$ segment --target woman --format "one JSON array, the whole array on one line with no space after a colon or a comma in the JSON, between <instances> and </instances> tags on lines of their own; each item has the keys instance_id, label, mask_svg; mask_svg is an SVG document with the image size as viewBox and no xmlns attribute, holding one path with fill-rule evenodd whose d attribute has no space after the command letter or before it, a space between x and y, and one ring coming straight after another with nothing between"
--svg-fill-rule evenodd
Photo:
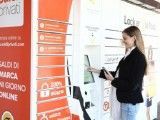
<instances>
[{"instance_id":1,"label":"woman","mask_svg":"<svg viewBox=\"0 0 160 120\"><path fill-rule=\"evenodd\" d=\"M104 72L104 70L103 68L100 72L100 77L111 81L111 85L116 88L116 95L117 99L121 104L120 108L121 110L121 120L136 120L136 116L139 108L140 103L144 102L143 101L142 93L142 86L144 74L146 73L147 65L147 63L145 55L144 45L141 33L138 27L134 26L130 26L122 31L123 42L125 46L126 51L125 55L120 61L115 72L109 73L111 72ZM98 73L100 71L93 68L89 68L89 71L97 72Z\"/></svg>"}]
</instances>

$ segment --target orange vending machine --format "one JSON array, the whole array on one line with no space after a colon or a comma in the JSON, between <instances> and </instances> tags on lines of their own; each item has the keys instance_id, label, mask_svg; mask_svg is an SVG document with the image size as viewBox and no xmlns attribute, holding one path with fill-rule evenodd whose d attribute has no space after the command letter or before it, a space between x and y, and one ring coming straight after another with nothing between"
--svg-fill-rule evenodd
<instances>
[{"instance_id":1,"label":"orange vending machine","mask_svg":"<svg viewBox=\"0 0 160 120\"><path fill-rule=\"evenodd\" d=\"M71 94L72 67L73 35L72 13L73 13L73 0L0 0L0 116L1 120L72 120L72 115L70 110L71 106L70 102ZM80 118L73 115L75 120L77 120Z\"/></svg>"},{"instance_id":2,"label":"orange vending machine","mask_svg":"<svg viewBox=\"0 0 160 120\"><path fill-rule=\"evenodd\" d=\"M3 120L8 120L6 119L15 120L23 120L21 119L29 120L30 118L30 95L31 89L30 91L31 79L31 0L1 0L0 3L0 58L0 119Z\"/></svg>"}]
</instances>

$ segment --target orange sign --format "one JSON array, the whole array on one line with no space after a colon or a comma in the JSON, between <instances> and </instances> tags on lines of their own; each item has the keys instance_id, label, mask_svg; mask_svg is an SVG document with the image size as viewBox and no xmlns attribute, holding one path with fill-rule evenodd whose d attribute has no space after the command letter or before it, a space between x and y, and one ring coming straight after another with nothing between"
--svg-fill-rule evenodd
<instances>
[{"instance_id":1,"label":"orange sign","mask_svg":"<svg viewBox=\"0 0 160 120\"><path fill-rule=\"evenodd\" d=\"M0 6L0 12L1 14L3 9L4 10L0 17L0 71L0 116L1 120L6 120L7 118L11 120L30 120L30 82L31 58L31 50L30 52L31 46L31 0L8 0L8 2L5 0L2 5L1 3Z\"/></svg>"},{"instance_id":2,"label":"orange sign","mask_svg":"<svg viewBox=\"0 0 160 120\"><path fill-rule=\"evenodd\" d=\"M72 2L72 0L39 0L39 5L38 32L38 62L37 75L38 79L37 81L38 85L37 94L38 92L37 105L37 110L38 114L42 114L40 113L42 112L47 114L40 115L38 116L37 120L56 120L61 119L70 120L71 118L69 108L65 110L61 110L57 111L57 109L62 108L64 108L68 106L67 90L68 88L66 84L66 79L68 82L67 76L65 79L64 76L68 75L67 62L66 55L68 55L68 53L66 53L66 46L67 48L66 41L67 29L69 25L69 19ZM44 79L49 77L53 78L57 76L62 78L56 79ZM47 111L56 111L54 112L48 113Z\"/></svg>"},{"instance_id":3,"label":"orange sign","mask_svg":"<svg viewBox=\"0 0 160 120\"><path fill-rule=\"evenodd\" d=\"M44 113L37 116L37 120L61 120L59 119L65 120L63 119L67 120L71 120L71 116L70 113L69 108L62 108L64 109L53 111L54 112Z\"/></svg>"},{"instance_id":4,"label":"orange sign","mask_svg":"<svg viewBox=\"0 0 160 120\"><path fill-rule=\"evenodd\" d=\"M63 21L68 22L69 20L70 11L72 3L72 0L39 0L39 18L43 18L52 20Z\"/></svg>"},{"instance_id":5,"label":"orange sign","mask_svg":"<svg viewBox=\"0 0 160 120\"><path fill-rule=\"evenodd\" d=\"M65 79L69 79L67 77L65 78L60 78L50 79L46 80L46 79L37 80L37 90L46 89L46 88L44 85L45 88L43 88L41 87L45 84L48 84L48 87L51 88L59 88L65 86Z\"/></svg>"},{"instance_id":6,"label":"orange sign","mask_svg":"<svg viewBox=\"0 0 160 120\"><path fill-rule=\"evenodd\" d=\"M42 30L55 32L58 33L56 32L60 33L58 32L62 33L66 33L67 29L67 25L69 24L62 23L64 24L57 22L53 21L39 20L38 23L39 21L38 27L40 28L38 28L40 32Z\"/></svg>"},{"instance_id":7,"label":"orange sign","mask_svg":"<svg viewBox=\"0 0 160 120\"><path fill-rule=\"evenodd\" d=\"M65 52L65 46L63 45L57 45L43 44L39 44L38 47L38 53L41 54L64 54Z\"/></svg>"},{"instance_id":8,"label":"orange sign","mask_svg":"<svg viewBox=\"0 0 160 120\"><path fill-rule=\"evenodd\" d=\"M39 32L38 35L38 42L43 42L44 43L45 42L55 44L65 44L66 35L62 34L50 33L43 32Z\"/></svg>"},{"instance_id":9,"label":"orange sign","mask_svg":"<svg viewBox=\"0 0 160 120\"><path fill-rule=\"evenodd\" d=\"M38 78L49 77L60 76L64 76L65 74L65 72L64 67L60 67L50 68L44 67L46 68L38 68Z\"/></svg>"},{"instance_id":10,"label":"orange sign","mask_svg":"<svg viewBox=\"0 0 160 120\"><path fill-rule=\"evenodd\" d=\"M38 92L38 101L47 100L55 98L62 97L66 96L66 87L61 87L63 88L58 88L52 89L52 88L39 91Z\"/></svg>"},{"instance_id":11,"label":"orange sign","mask_svg":"<svg viewBox=\"0 0 160 120\"><path fill-rule=\"evenodd\" d=\"M38 65L41 66L55 65L64 65L65 63L64 59L66 58L63 56L39 56L38 59Z\"/></svg>"},{"instance_id":12,"label":"orange sign","mask_svg":"<svg viewBox=\"0 0 160 120\"><path fill-rule=\"evenodd\" d=\"M52 110L59 108L65 107L68 106L68 102L66 97L65 99L53 100L48 101L44 101L40 103L38 103L38 108L37 109L38 113L47 111Z\"/></svg>"}]
</instances>

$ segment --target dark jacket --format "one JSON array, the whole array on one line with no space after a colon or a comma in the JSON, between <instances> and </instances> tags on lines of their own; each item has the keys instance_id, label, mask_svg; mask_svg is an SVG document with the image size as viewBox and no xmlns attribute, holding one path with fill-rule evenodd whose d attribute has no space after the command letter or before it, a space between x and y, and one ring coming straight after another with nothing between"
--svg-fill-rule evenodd
<instances>
[{"instance_id":1,"label":"dark jacket","mask_svg":"<svg viewBox=\"0 0 160 120\"><path fill-rule=\"evenodd\" d=\"M118 101L122 103L130 103L134 104L143 102L142 92L141 94L142 88L143 78L147 64L145 58L145 56L137 49L139 48L136 48L131 51L131 53L124 59L122 58L119 63L115 72L115 73L112 73L113 77L119 68L119 77L114 79L111 83L112 85L113 86L117 88L116 94L117 96Z\"/></svg>"}]
</instances>

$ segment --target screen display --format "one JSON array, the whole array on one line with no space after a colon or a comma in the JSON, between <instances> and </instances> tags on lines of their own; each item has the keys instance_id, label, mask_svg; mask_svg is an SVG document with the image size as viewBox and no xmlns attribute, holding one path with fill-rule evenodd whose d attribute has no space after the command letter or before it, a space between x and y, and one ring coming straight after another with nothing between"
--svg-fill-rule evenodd
<instances>
[{"instance_id":1,"label":"screen display","mask_svg":"<svg viewBox=\"0 0 160 120\"><path fill-rule=\"evenodd\" d=\"M94 78L92 72L90 72L86 70L88 66L89 67L90 67L90 63L88 55L84 55L84 84L94 83Z\"/></svg>"}]
</instances>

